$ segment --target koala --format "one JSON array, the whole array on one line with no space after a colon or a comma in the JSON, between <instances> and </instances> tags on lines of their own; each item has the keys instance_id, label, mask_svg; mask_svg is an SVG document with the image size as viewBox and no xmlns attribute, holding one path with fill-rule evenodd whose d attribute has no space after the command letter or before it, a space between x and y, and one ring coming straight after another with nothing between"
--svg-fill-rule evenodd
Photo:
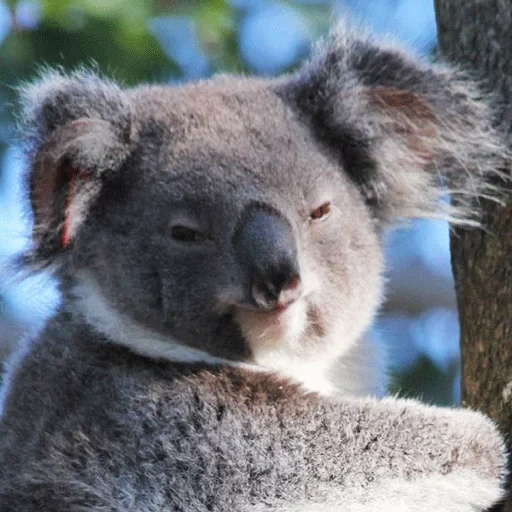
<instances>
[{"instance_id":1,"label":"koala","mask_svg":"<svg viewBox=\"0 0 512 512\"><path fill-rule=\"evenodd\" d=\"M390 43L383 43L339 24L296 73L276 78L225 76L177 87L145 85L127 90L90 71L45 71L37 81L21 88L21 134L27 158L27 190L34 218L33 246L23 258L29 268L49 268L59 277L63 299L60 308L36 337L26 341L11 361L4 381L0 430L0 512L202 512L483 511L501 497L506 462L504 443L494 424L478 412L437 408L397 398L378 399L380 357L372 352L366 333L383 298L383 242L385 229L408 218L440 216L462 224L479 224L474 199L495 194L492 177L503 164L506 145L492 126L492 113L475 85L456 69L424 62Z\"/></svg>"}]
</instances>

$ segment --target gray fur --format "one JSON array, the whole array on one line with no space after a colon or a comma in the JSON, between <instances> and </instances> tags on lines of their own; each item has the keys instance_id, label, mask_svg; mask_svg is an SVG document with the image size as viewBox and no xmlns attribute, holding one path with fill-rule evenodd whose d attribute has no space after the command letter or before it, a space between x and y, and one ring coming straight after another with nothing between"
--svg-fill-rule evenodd
<instances>
[{"instance_id":1,"label":"gray fur","mask_svg":"<svg viewBox=\"0 0 512 512\"><path fill-rule=\"evenodd\" d=\"M361 398L378 387L368 371L376 366L372 355L363 358L364 335L382 298L382 227L407 216L449 215L453 221L473 223L476 206L460 201L448 210L438 203L448 186L464 197L488 194L487 178L504 162L502 141L491 127L491 112L476 98L474 86L447 68L418 63L400 50L353 37L340 26L298 74L274 80L224 77L176 88L142 86L128 91L82 70L68 76L55 71L22 90L23 119L30 162L30 191L35 220L34 247L27 261L55 267L60 275L64 299L62 309L12 363L4 389L3 413L0 425L0 512L161 511L310 511L430 510L465 511L484 510L499 498L505 463L503 442L492 423L477 413L430 408L411 401ZM283 292L292 282L299 296L278 310ZM313 221L310 213L329 202L332 210L325 220Z\"/></svg>"},{"instance_id":2,"label":"gray fur","mask_svg":"<svg viewBox=\"0 0 512 512\"><path fill-rule=\"evenodd\" d=\"M445 491L446 507L435 510L471 510L470 503L483 499L486 506L499 494L499 475L503 471L502 444L491 422L474 412L437 409L402 400L346 399L342 404L301 393L298 387L273 375L219 367L185 365L145 359L110 344L68 314L62 313L49 323L39 342L18 371L16 391L7 399L0 438L2 477L0 488L0 510L30 512L83 510L137 512L173 510L200 511L248 510L259 505L261 510L282 510L284 504L312 502L308 510L337 496L346 503L353 492L364 505L383 481L401 481L404 486L432 479L432 488L421 507L437 502L436 478L443 474L448 487L457 481L457 475L466 475L466 500L453 509ZM476 480L479 496L475 497L470 490ZM412 510L425 510L408 501ZM329 510L360 510L355 508L333 508ZM27 411L21 416L14 409Z\"/></svg>"}]
</instances>

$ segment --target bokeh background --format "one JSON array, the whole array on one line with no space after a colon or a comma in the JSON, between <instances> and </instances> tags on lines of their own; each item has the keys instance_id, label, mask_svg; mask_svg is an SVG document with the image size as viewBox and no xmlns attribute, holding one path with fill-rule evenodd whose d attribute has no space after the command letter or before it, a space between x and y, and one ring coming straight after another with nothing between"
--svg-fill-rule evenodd
<instances>
[{"instance_id":1,"label":"bokeh background","mask_svg":"<svg viewBox=\"0 0 512 512\"><path fill-rule=\"evenodd\" d=\"M73 67L83 63L94 66L128 85L143 81L177 83L210 76L219 71L272 75L289 71L308 55L312 44L341 15L361 21L378 33L389 34L420 54L431 56L435 50L436 30L433 0L20 0L0 0L0 265L27 246L31 220L23 204L19 176L24 163L14 137L16 85L34 75L42 65ZM459 333L449 252L449 229L445 222L420 220L389 233L387 246L389 283L387 301L371 334L376 342L386 345L391 370L390 391L406 396L419 396L429 402L447 404L458 403L460 374ZM40 275L17 283L6 269L0 271L0 362L13 349L24 332L38 330L60 301L56 285L48 275Z\"/></svg>"}]
</instances>

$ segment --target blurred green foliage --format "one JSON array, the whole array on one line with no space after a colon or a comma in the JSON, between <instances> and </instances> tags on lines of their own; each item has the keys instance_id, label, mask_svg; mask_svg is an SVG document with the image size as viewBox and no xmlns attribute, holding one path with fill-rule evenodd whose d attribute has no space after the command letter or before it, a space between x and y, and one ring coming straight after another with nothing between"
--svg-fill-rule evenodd
<instances>
[{"instance_id":1,"label":"blurred green foliage","mask_svg":"<svg viewBox=\"0 0 512 512\"><path fill-rule=\"evenodd\" d=\"M427 403L448 406L453 405L454 401L454 394L458 396L458 393L454 393L454 383L458 384L458 377L459 365L453 362L448 369L444 370L437 366L427 357L423 355L409 368L405 369L392 369L390 373L390 381L388 390L390 394L406 398L418 398Z\"/></svg>"}]
</instances>

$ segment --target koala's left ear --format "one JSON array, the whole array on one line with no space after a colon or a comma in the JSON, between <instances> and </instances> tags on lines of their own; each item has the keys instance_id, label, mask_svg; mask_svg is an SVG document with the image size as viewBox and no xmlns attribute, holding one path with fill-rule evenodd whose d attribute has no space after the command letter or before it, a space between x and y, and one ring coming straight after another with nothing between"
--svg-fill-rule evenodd
<instances>
[{"instance_id":1,"label":"koala's left ear","mask_svg":"<svg viewBox=\"0 0 512 512\"><path fill-rule=\"evenodd\" d=\"M368 37L351 34L340 24L314 52L313 57L299 72L278 86L278 93L297 110L304 121L309 124L319 143L328 149L358 186L378 218L386 222L405 217L443 216L460 223L473 223L477 212L470 198L495 195L495 188L488 180L490 174L499 175L509 160L506 143L493 127L492 113L476 86L458 71L447 67L430 65L408 55L393 45L378 45ZM452 206L439 199L449 192L453 194Z\"/></svg>"},{"instance_id":2,"label":"koala's left ear","mask_svg":"<svg viewBox=\"0 0 512 512\"><path fill-rule=\"evenodd\" d=\"M33 240L35 249L31 255L40 263L46 264L66 250L73 240L80 225L85 221L90 207L109 176L120 169L132 150L134 133L131 104L128 95L115 84L98 76L87 70L80 70L68 75L55 71L45 71L39 80L20 88L21 111L20 135L25 142L29 166L29 193L34 216Z\"/></svg>"}]
</instances>

